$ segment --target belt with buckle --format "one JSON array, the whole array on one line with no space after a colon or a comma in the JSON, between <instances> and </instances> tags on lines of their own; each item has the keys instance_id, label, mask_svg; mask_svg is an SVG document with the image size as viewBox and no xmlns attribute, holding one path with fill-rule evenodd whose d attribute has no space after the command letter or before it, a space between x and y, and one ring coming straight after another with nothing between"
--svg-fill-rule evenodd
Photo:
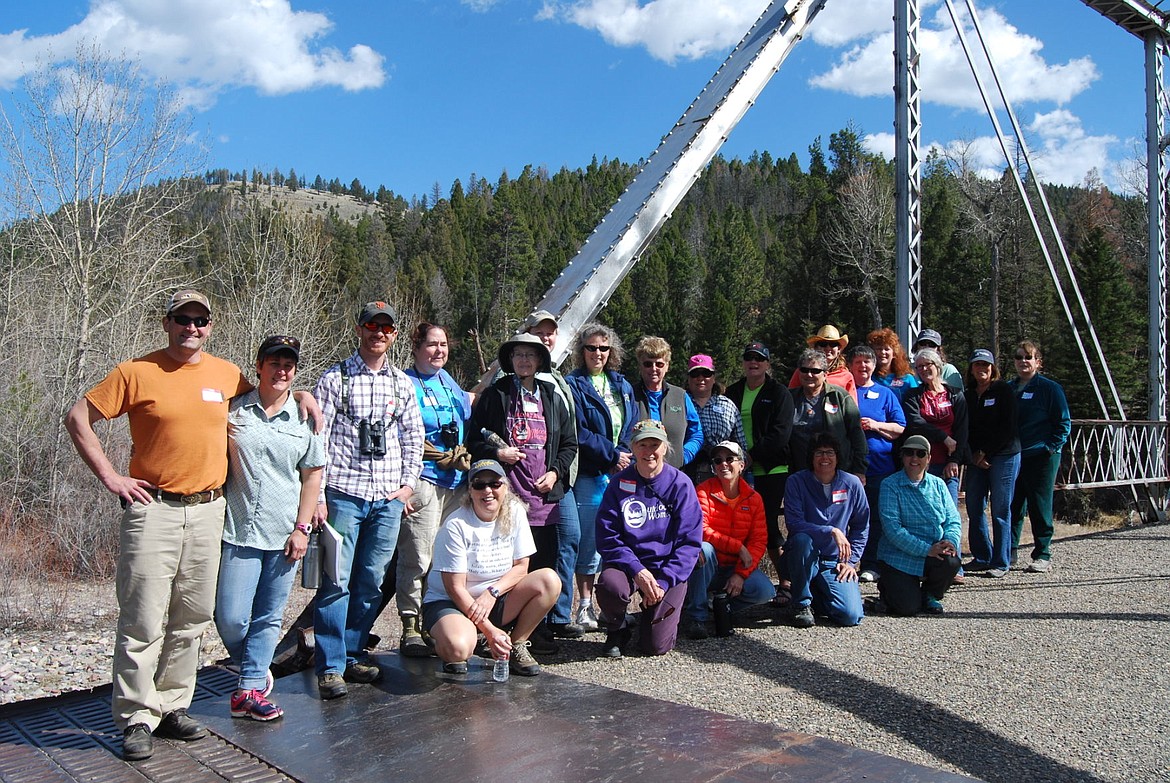
<instances>
[{"instance_id":1,"label":"belt with buckle","mask_svg":"<svg viewBox=\"0 0 1170 783\"><path fill-rule=\"evenodd\" d=\"M177 502L187 505L196 505L213 502L223 496L223 489L220 487L214 489L202 492L190 494L175 493L161 490L157 490L155 494L156 498L167 501Z\"/></svg>"}]
</instances>

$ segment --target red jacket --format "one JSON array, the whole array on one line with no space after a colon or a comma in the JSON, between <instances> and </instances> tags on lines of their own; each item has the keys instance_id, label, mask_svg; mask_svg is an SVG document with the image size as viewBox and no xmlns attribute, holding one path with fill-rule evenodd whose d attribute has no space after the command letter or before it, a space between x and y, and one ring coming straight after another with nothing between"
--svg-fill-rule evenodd
<instances>
[{"instance_id":1,"label":"red jacket","mask_svg":"<svg viewBox=\"0 0 1170 783\"><path fill-rule=\"evenodd\" d=\"M722 484L718 478L712 478L700 484L696 489L703 516L703 539L714 547L719 566L734 566L736 572L745 578L757 567L767 545L766 519L762 497L741 478L739 482L739 496L734 499L727 498L722 489ZM739 558L740 547L746 547L751 556L751 565L745 568Z\"/></svg>"}]
</instances>

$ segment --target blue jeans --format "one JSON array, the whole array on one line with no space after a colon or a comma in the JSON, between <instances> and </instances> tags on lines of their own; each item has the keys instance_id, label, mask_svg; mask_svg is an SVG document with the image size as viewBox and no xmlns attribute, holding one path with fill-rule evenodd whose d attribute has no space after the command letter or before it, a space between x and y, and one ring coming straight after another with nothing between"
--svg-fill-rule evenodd
<instances>
[{"instance_id":1,"label":"blue jeans","mask_svg":"<svg viewBox=\"0 0 1170 783\"><path fill-rule=\"evenodd\" d=\"M329 673L343 674L346 667L362 653L370 630L377 616L381 598L381 586L396 546L404 504L401 500L365 500L334 490L326 489L330 525L342 536L341 572L336 583L323 572L317 595L314 620L315 650L315 668L318 675Z\"/></svg>"},{"instance_id":2,"label":"blue jeans","mask_svg":"<svg viewBox=\"0 0 1170 783\"><path fill-rule=\"evenodd\" d=\"M580 539L575 570L578 575L588 576L597 574L600 568L600 558L596 549L596 519L601 499L609 483L609 475L602 474L590 477L579 475L574 490L578 513L580 529Z\"/></svg>"},{"instance_id":3,"label":"blue jeans","mask_svg":"<svg viewBox=\"0 0 1170 783\"><path fill-rule=\"evenodd\" d=\"M955 505L957 511L959 507L958 502L959 484L959 480L958 476L951 478L944 478L945 465L931 464L928 468L929 473L942 479L945 483Z\"/></svg>"},{"instance_id":4,"label":"blue jeans","mask_svg":"<svg viewBox=\"0 0 1170 783\"><path fill-rule=\"evenodd\" d=\"M970 465L966 473L966 507L969 520L969 546L973 557L977 562L989 564L992 569L1008 569L1012 543L1010 506L1014 487L1020 464L1020 454L998 455L987 458L991 468L985 470ZM984 511L987 500L990 500L991 536Z\"/></svg>"},{"instance_id":5,"label":"blue jeans","mask_svg":"<svg viewBox=\"0 0 1170 783\"><path fill-rule=\"evenodd\" d=\"M223 542L219 571L215 611L215 623L221 638L234 663L240 667L239 690L261 690L266 684L266 676L280 636L284 610L294 581L297 563L288 561L283 550L264 550Z\"/></svg>"},{"instance_id":6,"label":"blue jeans","mask_svg":"<svg viewBox=\"0 0 1170 783\"><path fill-rule=\"evenodd\" d=\"M572 622L572 600L574 585L573 576L577 561L579 541L581 535L577 504L573 489L569 489L559 503L559 521L556 525L558 542L555 570L561 581L561 591L548 617L550 622L560 624Z\"/></svg>"},{"instance_id":7,"label":"blue jeans","mask_svg":"<svg viewBox=\"0 0 1170 783\"><path fill-rule=\"evenodd\" d=\"M838 581L836 572L837 560L824 558L814 546L812 539L806 533L797 533L790 536L785 547L785 551L791 583L792 604L798 607L811 606L814 612L826 615L834 623L844 626L856 626L865 615L858 581Z\"/></svg>"},{"instance_id":8,"label":"blue jeans","mask_svg":"<svg viewBox=\"0 0 1170 783\"><path fill-rule=\"evenodd\" d=\"M688 615L696 621L704 622L709 619L707 596L709 591L719 592L723 590L727 581L735 572L734 566L720 566L717 561L715 550L709 542L703 541L702 546L703 564L697 564L688 582L685 609ZM744 581L742 592L731 600L731 608L733 612L737 610L770 601L775 595L775 588L769 578L758 569L754 569Z\"/></svg>"}]
</instances>

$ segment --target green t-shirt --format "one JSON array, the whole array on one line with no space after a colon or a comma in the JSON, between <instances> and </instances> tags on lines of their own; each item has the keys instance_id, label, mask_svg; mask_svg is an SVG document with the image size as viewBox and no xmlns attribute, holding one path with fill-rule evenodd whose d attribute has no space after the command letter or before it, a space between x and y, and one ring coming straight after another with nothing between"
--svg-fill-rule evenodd
<instances>
[{"instance_id":1,"label":"green t-shirt","mask_svg":"<svg viewBox=\"0 0 1170 783\"><path fill-rule=\"evenodd\" d=\"M755 442L752 416L751 411L761 386L754 390L748 388L745 382L744 392L740 407L740 414L744 430L746 443L749 450L754 447ZM782 464L767 472L759 463L753 463L751 470L753 474L757 476L783 474L788 472L788 466ZM785 389L779 393L787 393Z\"/></svg>"}]
</instances>

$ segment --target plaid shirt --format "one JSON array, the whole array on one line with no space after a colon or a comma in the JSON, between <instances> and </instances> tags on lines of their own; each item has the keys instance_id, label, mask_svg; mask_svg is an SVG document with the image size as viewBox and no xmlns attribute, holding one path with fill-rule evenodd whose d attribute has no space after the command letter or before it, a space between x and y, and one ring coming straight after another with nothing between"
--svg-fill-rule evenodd
<instances>
[{"instance_id":1,"label":"plaid shirt","mask_svg":"<svg viewBox=\"0 0 1170 783\"><path fill-rule=\"evenodd\" d=\"M316 384L315 395L323 411L327 462L322 486L365 500L384 499L404 486L414 488L422 470L424 427L413 385L407 376L387 361L377 373L372 372L356 352L340 364L332 365ZM359 446L359 422L364 419L386 422L385 456L379 459L361 454ZM342 364L348 377L348 413L342 406Z\"/></svg>"},{"instance_id":2,"label":"plaid shirt","mask_svg":"<svg viewBox=\"0 0 1170 783\"><path fill-rule=\"evenodd\" d=\"M720 442L730 440L739 444L746 452L747 448L745 435L739 409L729 398L723 395L712 395L705 406L695 405L704 435L703 448L709 458L711 449Z\"/></svg>"},{"instance_id":3,"label":"plaid shirt","mask_svg":"<svg viewBox=\"0 0 1170 783\"><path fill-rule=\"evenodd\" d=\"M878 553L880 560L907 574L922 576L926 557L933 544L945 538L955 545L956 551L961 551L960 541L961 525L959 514L945 482L941 479L928 473L916 487L903 470L893 474L881 482L879 503L882 532Z\"/></svg>"}]
</instances>

